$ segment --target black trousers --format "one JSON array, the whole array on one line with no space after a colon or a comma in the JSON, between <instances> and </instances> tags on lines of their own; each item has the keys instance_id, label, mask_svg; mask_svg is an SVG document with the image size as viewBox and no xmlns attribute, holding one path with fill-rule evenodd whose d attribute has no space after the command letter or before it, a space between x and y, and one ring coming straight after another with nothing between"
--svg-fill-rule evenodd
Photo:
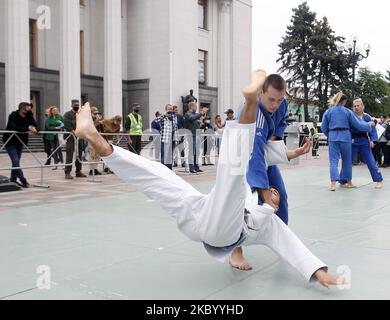
<instances>
[{"instance_id":1,"label":"black trousers","mask_svg":"<svg viewBox=\"0 0 390 320\"><path fill-rule=\"evenodd\" d=\"M130 137L132 141L131 145L129 145L129 151L133 153L135 153L139 155L141 154L142 144L142 136L138 135L140 136L130 136Z\"/></svg>"},{"instance_id":2,"label":"black trousers","mask_svg":"<svg viewBox=\"0 0 390 320\"><path fill-rule=\"evenodd\" d=\"M319 140L320 139L317 138L313 139L312 155L314 157L318 156L317 155L317 154L319 147Z\"/></svg>"},{"instance_id":3,"label":"black trousers","mask_svg":"<svg viewBox=\"0 0 390 320\"><path fill-rule=\"evenodd\" d=\"M47 160L45 164L46 165L50 165L51 163L51 157L50 157L52 150L51 141L47 140L44 136L43 140L44 146L44 152L45 152L47 156Z\"/></svg>"},{"instance_id":4,"label":"black trousers","mask_svg":"<svg viewBox=\"0 0 390 320\"><path fill-rule=\"evenodd\" d=\"M72 164L75 151L75 143L74 139L71 137L67 140L66 145L66 159L65 174L70 174L72 170ZM83 145L83 141L81 138L78 143L78 149L79 157L76 158L75 167L76 165L76 173L81 172L82 168L82 165L78 158L82 159Z\"/></svg>"}]
</instances>

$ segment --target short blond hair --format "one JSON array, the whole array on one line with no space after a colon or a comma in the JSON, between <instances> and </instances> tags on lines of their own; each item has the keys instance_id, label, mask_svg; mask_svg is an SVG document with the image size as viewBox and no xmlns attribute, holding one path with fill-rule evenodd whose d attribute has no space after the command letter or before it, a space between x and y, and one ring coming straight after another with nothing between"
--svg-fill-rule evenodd
<instances>
[{"instance_id":1,"label":"short blond hair","mask_svg":"<svg viewBox=\"0 0 390 320\"><path fill-rule=\"evenodd\" d=\"M353 106L356 102L360 102L362 104L363 110L365 107L363 100L360 98L356 98L353 102Z\"/></svg>"}]
</instances>

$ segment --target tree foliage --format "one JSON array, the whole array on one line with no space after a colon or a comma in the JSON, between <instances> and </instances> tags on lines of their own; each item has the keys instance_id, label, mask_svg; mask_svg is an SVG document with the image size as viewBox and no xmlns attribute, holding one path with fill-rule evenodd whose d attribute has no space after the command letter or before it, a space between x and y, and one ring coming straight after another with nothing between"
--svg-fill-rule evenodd
<instances>
[{"instance_id":1,"label":"tree foliage","mask_svg":"<svg viewBox=\"0 0 390 320\"><path fill-rule=\"evenodd\" d=\"M286 73L288 77L287 82L290 89L295 92L295 96L297 96L300 90L303 94L304 110L306 120L308 117L308 107L310 90L314 81L313 72L313 64L311 40L314 32L314 25L316 14L312 12L305 1L296 8L293 9L293 15L291 19L291 23L287 28L286 34L279 45L280 51L279 50L280 57L277 61L283 63L279 71Z\"/></svg>"},{"instance_id":2,"label":"tree foliage","mask_svg":"<svg viewBox=\"0 0 390 320\"><path fill-rule=\"evenodd\" d=\"M373 115L377 116L384 113L387 114L390 112L390 89L387 81L384 75L379 72L373 72L366 68L362 68L359 72L359 77L357 83L357 91L362 99L365 105L365 111Z\"/></svg>"}]
</instances>

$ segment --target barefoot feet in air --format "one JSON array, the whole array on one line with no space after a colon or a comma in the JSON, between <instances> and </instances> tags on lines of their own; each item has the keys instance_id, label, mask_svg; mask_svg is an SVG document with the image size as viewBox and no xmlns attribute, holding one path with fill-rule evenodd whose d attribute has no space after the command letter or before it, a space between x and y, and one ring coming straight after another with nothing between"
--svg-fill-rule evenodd
<instances>
[{"instance_id":1,"label":"barefoot feet in air","mask_svg":"<svg viewBox=\"0 0 390 320\"><path fill-rule=\"evenodd\" d=\"M265 71L260 69L255 71L252 74L251 84L244 88L243 90L243 94L247 102L248 101L257 101L261 91L262 87L267 76Z\"/></svg>"},{"instance_id":2,"label":"barefoot feet in air","mask_svg":"<svg viewBox=\"0 0 390 320\"><path fill-rule=\"evenodd\" d=\"M97 132L93 122L93 119L91 115L91 110L90 105L88 102L83 106L82 106L80 110L77 114L76 116L76 120L77 126L76 125L75 135L79 138L85 138L87 139L92 136Z\"/></svg>"}]
</instances>

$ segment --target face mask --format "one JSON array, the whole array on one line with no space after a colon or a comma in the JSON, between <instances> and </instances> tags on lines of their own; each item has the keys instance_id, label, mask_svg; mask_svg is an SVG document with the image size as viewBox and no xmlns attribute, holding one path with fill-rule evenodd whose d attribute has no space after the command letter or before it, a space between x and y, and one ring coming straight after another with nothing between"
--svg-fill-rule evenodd
<instances>
[{"instance_id":1,"label":"face mask","mask_svg":"<svg viewBox=\"0 0 390 320\"><path fill-rule=\"evenodd\" d=\"M140 109L135 109L134 111L135 113L139 113L140 111Z\"/></svg>"},{"instance_id":2,"label":"face mask","mask_svg":"<svg viewBox=\"0 0 390 320\"><path fill-rule=\"evenodd\" d=\"M74 106L73 109L76 113L77 112L79 111L79 106Z\"/></svg>"}]
</instances>

